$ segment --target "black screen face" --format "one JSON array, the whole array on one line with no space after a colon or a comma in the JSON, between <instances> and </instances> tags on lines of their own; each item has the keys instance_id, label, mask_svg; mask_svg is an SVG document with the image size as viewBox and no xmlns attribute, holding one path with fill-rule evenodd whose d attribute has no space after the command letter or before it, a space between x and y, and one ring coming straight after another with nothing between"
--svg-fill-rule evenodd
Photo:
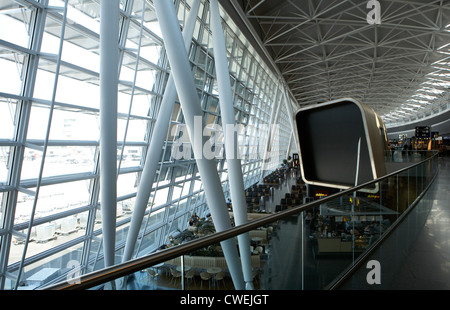
<instances>
[{"instance_id":1,"label":"black screen face","mask_svg":"<svg viewBox=\"0 0 450 310\"><path fill-rule=\"evenodd\" d=\"M362 113L358 106L354 103L349 101L345 101L332 105L328 105L318 108L301 111L297 113L296 118L299 142L305 181L318 182L337 185L347 186L351 186L355 185L358 145L358 141L361 137L360 154L360 164L358 184L364 183L374 179L364 125Z\"/></svg>"}]
</instances>

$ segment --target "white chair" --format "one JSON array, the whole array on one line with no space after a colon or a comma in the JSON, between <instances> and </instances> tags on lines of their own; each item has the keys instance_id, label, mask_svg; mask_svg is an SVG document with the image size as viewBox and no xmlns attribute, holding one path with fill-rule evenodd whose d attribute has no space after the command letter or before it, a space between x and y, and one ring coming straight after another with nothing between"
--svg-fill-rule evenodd
<instances>
[{"instance_id":1,"label":"white chair","mask_svg":"<svg viewBox=\"0 0 450 310\"><path fill-rule=\"evenodd\" d=\"M219 287L219 281L222 281L223 282L224 290L225 288L225 276L224 272L220 272L218 273L214 276L215 285L216 285L218 289Z\"/></svg>"},{"instance_id":2,"label":"white chair","mask_svg":"<svg viewBox=\"0 0 450 310\"><path fill-rule=\"evenodd\" d=\"M181 278L181 273L171 268L170 267L170 272L172 277L172 281L173 281L175 285L176 283L178 278Z\"/></svg>"},{"instance_id":3,"label":"white chair","mask_svg":"<svg viewBox=\"0 0 450 310\"><path fill-rule=\"evenodd\" d=\"M202 288L203 281L208 281L208 287L210 290L210 282L212 275L207 272L201 272L200 275L201 281L202 279L201 286L201 290Z\"/></svg>"},{"instance_id":4,"label":"white chair","mask_svg":"<svg viewBox=\"0 0 450 310\"><path fill-rule=\"evenodd\" d=\"M157 275L156 271L150 268L147 268L146 270L148 277L149 281L155 278Z\"/></svg>"},{"instance_id":5,"label":"white chair","mask_svg":"<svg viewBox=\"0 0 450 310\"><path fill-rule=\"evenodd\" d=\"M191 283L193 279L195 285L195 271L194 269L190 269L190 270L186 272L185 276L187 284L189 284L190 281Z\"/></svg>"},{"instance_id":6,"label":"white chair","mask_svg":"<svg viewBox=\"0 0 450 310\"><path fill-rule=\"evenodd\" d=\"M156 280L159 275L156 271L150 268L148 268L146 269L147 275L148 285L155 286L157 286L156 282L152 281L155 280Z\"/></svg>"}]
</instances>

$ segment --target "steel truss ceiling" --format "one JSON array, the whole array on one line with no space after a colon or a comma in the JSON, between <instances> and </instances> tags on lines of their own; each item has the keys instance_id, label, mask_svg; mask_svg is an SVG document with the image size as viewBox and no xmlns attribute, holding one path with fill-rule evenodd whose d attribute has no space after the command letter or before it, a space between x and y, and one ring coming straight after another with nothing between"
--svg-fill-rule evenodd
<instances>
[{"instance_id":1,"label":"steel truss ceiling","mask_svg":"<svg viewBox=\"0 0 450 310\"><path fill-rule=\"evenodd\" d=\"M450 83L450 69L448 65L450 36L450 1L442 0L382 0L378 1L356 0L345 1L339 0L236 0L253 26L284 77L300 107L343 97L352 97L370 106L388 122L436 110L436 105L443 102ZM381 24L374 23L375 1L380 5Z\"/></svg>"}]
</instances>

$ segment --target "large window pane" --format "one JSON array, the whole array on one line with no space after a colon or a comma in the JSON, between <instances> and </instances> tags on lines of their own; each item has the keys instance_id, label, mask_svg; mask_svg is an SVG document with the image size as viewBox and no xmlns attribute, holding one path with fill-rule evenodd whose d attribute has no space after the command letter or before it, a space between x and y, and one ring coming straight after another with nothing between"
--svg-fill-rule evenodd
<instances>
[{"instance_id":1,"label":"large window pane","mask_svg":"<svg viewBox=\"0 0 450 310\"><path fill-rule=\"evenodd\" d=\"M121 168L132 167L139 167L142 159L143 151L143 147L130 146L126 146L124 150L123 151L123 156L121 162Z\"/></svg>"},{"instance_id":2,"label":"large window pane","mask_svg":"<svg viewBox=\"0 0 450 310\"><path fill-rule=\"evenodd\" d=\"M74 112L55 109L53 113L50 136L49 139L54 140L79 140L98 141L99 137L99 119L97 114L85 114L81 112ZM48 107L41 107L34 105L32 106L29 124L29 129L27 135L27 139L34 140L44 140L46 134L49 115L50 111Z\"/></svg>"},{"instance_id":3,"label":"large window pane","mask_svg":"<svg viewBox=\"0 0 450 310\"><path fill-rule=\"evenodd\" d=\"M95 152L96 148L94 146L90 147L72 146L49 146L47 149L47 155L45 160L45 164L43 172L43 177L50 177L59 176L67 174L88 173L94 171ZM38 178L42 159L42 151L26 148L22 172L21 176L22 180Z\"/></svg>"},{"instance_id":4,"label":"large window pane","mask_svg":"<svg viewBox=\"0 0 450 310\"><path fill-rule=\"evenodd\" d=\"M89 201L89 197L90 179L86 180L50 185L40 187L35 216L36 219L43 217L50 216L61 212L88 205ZM30 219L35 197L27 193L19 192L17 206L15 216L15 224L26 222L30 220ZM30 190L35 191L35 188L30 188Z\"/></svg>"},{"instance_id":5,"label":"large window pane","mask_svg":"<svg viewBox=\"0 0 450 310\"><path fill-rule=\"evenodd\" d=\"M125 174L120 174L118 178L117 185L117 195L120 196L129 194L133 193L137 191L137 174L135 173L127 173Z\"/></svg>"},{"instance_id":6,"label":"large window pane","mask_svg":"<svg viewBox=\"0 0 450 310\"><path fill-rule=\"evenodd\" d=\"M0 45L0 66L1 70L0 79L0 92L8 93L9 94L20 95L22 90L24 74L24 63L27 58L25 54L9 49ZM0 10L0 18L2 16ZM1 19L0 24L1 26Z\"/></svg>"},{"instance_id":7,"label":"large window pane","mask_svg":"<svg viewBox=\"0 0 450 310\"><path fill-rule=\"evenodd\" d=\"M129 142L133 141L136 142L143 142L145 141L147 125L148 121L141 119L134 119L132 118L127 121L126 119L118 119L118 139L119 141L123 140L126 131L127 136L126 137L126 141ZM127 126L128 123L128 128Z\"/></svg>"},{"instance_id":8,"label":"large window pane","mask_svg":"<svg viewBox=\"0 0 450 310\"><path fill-rule=\"evenodd\" d=\"M8 25L8 27L0 26L0 39L24 47L29 47L30 39L30 35L32 32L32 25L30 25L34 11L16 2L16 1L7 0L0 2L0 25Z\"/></svg>"},{"instance_id":9,"label":"large window pane","mask_svg":"<svg viewBox=\"0 0 450 310\"><path fill-rule=\"evenodd\" d=\"M90 146L86 147L80 146L50 146L47 150L46 161L45 159L44 177L87 172L94 172L94 164L96 148L95 146Z\"/></svg>"},{"instance_id":10,"label":"large window pane","mask_svg":"<svg viewBox=\"0 0 450 310\"><path fill-rule=\"evenodd\" d=\"M0 139L12 139L13 137L15 128L17 124L16 115L17 101L9 98L0 97Z\"/></svg>"},{"instance_id":11,"label":"large window pane","mask_svg":"<svg viewBox=\"0 0 450 310\"><path fill-rule=\"evenodd\" d=\"M6 184L8 176L9 170L8 161L10 149L10 147L6 146L0 146L0 185L2 184ZM1 199L0 202L1 204Z\"/></svg>"},{"instance_id":12,"label":"large window pane","mask_svg":"<svg viewBox=\"0 0 450 310\"><path fill-rule=\"evenodd\" d=\"M44 260L39 260L36 262L25 267L21 280L20 289L24 289L29 290L34 289L39 285L37 281L33 281L35 275L44 268L48 268L46 274L52 273L59 274L63 270L69 270L76 265L81 263L82 249L83 244L80 243L48 257ZM59 238L54 238L49 241L38 243L33 241L29 245L27 252L27 257L29 257L49 249L63 243ZM21 258L23 250L23 244L13 244L9 260L12 262L18 262ZM9 280L4 289L12 289L15 283ZM45 224L40 229L44 231L46 227L53 226L50 224ZM41 283L41 285L45 285L47 283ZM51 232L51 228L47 233Z\"/></svg>"}]
</instances>

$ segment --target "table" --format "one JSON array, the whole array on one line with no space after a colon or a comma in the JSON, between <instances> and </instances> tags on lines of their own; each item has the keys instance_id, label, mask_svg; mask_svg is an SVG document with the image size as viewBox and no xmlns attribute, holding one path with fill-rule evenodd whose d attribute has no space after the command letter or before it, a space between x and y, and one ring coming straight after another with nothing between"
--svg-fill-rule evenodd
<instances>
[{"instance_id":1,"label":"table","mask_svg":"<svg viewBox=\"0 0 450 310\"><path fill-rule=\"evenodd\" d=\"M211 274L214 275L222 271L223 270L219 267L208 267L206 271ZM213 280L213 284L214 288L216 285L216 281L214 276Z\"/></svg>"},{"instance_id":2,"label":"table","mask_svg":"<svg viewBox=\"0 0 450 310\"><path fill-rule=\"evenodd\" d=\"M222 271L223 270L219 267L208 267L206 271L211 274L216 274Z\"/></svg>"},{"instance_id":3,"label":"table","mask_svg":"<svg viewBox=\"0 0 450 310\"><path fill-rule=\"evenodd\" d=\"M192 268L189 266L185 265L184 267L184 271L188 271ZM181 272L181 266L177 266L176 269L177 271Z\"/></svg>"},{"instance_id":4,"label":"table","mask_svg":"<svg viewBox=\"0 0 450 310\"><path fill-rule=\"evenodd\" d=\"M253 237L251 240L257 245L261 244L260 243L263 239L264 238L258 237Z\"/></svg>"}]
</instances>

